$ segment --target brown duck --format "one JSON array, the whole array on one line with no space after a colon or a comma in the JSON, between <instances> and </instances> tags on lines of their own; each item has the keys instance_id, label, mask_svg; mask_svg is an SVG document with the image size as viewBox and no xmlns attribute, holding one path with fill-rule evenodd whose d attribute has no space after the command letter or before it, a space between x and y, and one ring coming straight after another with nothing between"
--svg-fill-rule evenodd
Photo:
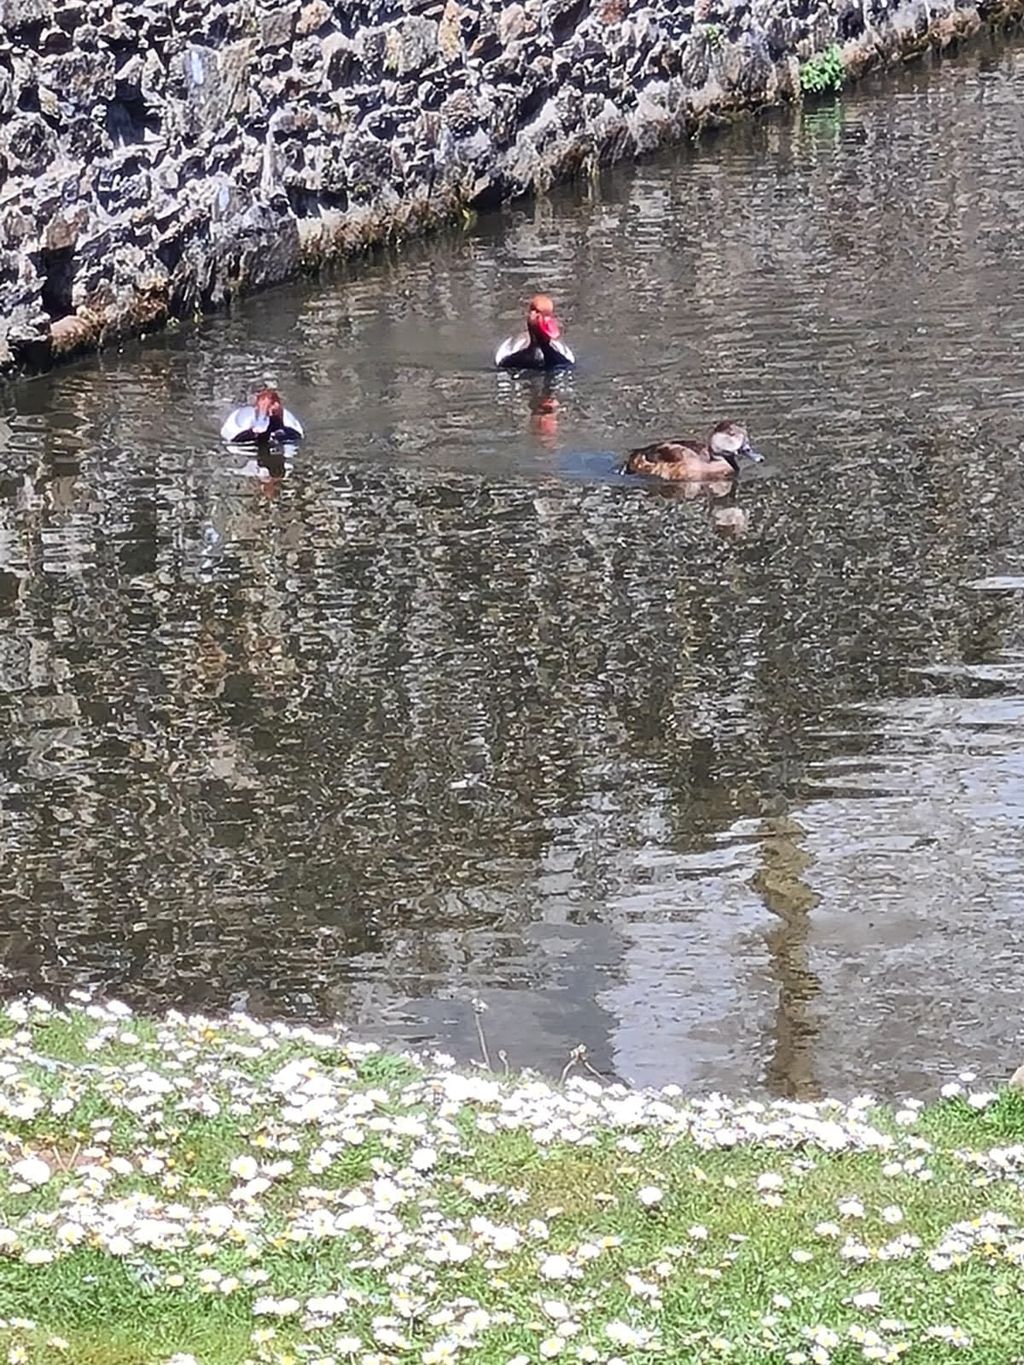
<instances>
[{"instance_id":1,"label":"brown duck","mask_svg":"<svg viewBox=\"0 0 1024 1365\"><path fill-rule=\"evenodd\" d=\"M738 475L740 459L761 462L764 455L752 448L745 427L730 421L723 421L716 426L704 444L682 439L670 439L632 450L626 458L622 472L669 480L690 482L733 479Z\"/></svg>"}]
</instances>

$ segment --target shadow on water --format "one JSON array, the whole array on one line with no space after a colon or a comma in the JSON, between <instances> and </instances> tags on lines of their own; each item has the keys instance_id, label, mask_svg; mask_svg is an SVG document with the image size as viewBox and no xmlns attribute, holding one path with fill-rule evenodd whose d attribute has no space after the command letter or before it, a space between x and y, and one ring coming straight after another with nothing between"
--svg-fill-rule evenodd
<instances>
[{"instance_id":1,"label":"shadow on water","mask_svg":"<svg viewBox=\"0 0 1024 1365\"><path fill-rule=\"evenodd\" d=\"M476 1052L471 997L486 999L485 1028L513 1062L559 1070L577 1042L602 1073L700 1088L763 1088L790 1095L923 1086L966 1063L1001 1075L1017 1062L1024 893L1024 482L1024 239L1019 232L1024 56L1016 48L914 71L829 109L763 123L446 237L377 258L329 284L278 290L196 330L161 337L8 391L0 418L0 955L9 988L59 990L90 980L137 1003L344 1017L360 1030ZM769 465L724 494L653 488L616 473L630 446L677 431L701 433L722 416L745 420ZM307 440L284 479L234 474L215 432L245 384L270 376L307 426ZM487 360L539 283L554 292L583 365L550 385L490 372Z\"/></svg>"}]
</instances>

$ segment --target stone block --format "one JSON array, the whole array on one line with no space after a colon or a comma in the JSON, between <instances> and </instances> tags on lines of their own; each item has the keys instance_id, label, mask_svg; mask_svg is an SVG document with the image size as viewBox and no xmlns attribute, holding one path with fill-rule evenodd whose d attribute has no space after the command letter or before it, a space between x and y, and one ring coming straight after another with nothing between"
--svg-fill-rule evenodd
<instances>
[{"instance_id":1,"label":"stone block","mask_svg":"<svg viewBox=\"0 0 1024 1365\"><path fill-rule=\"evenodd\" d=\"M42 25L52 21L54 13L54 0L0 0L0 33L15 35L35 25Z\"/></svg>"},{"instance_id":2,"label":"stone block","mask_svg":"<svg viewBox=\"0 0 1024 1365\"><path fill-rule=\"evenodd\" d=\"M0 132L0 151L6 154L9 174L41 175L51 164L57 155L58 147L56 135L44 118L37 114L19 114L11 119Z\"/></svg>"},{"instance_id":3,"label":"stone block","mask_svg":"<svg viewBox=\"0 0 1024 1365\"><path fill-rule=\"evenodd\" d=\"M296 22L295 32L299 37L314 34L331 21L332 12L325 0L311 0L300 9Z\"/></svg>"},{"instance_id":4,"label":"stone block","mask_svg":"<svg viewBox=\"0 0 1024 1365\"><path fill-rule=\"evenodd\" d=\"M437 38L439 51L446 64L454 65L462 55L464 49L463 28L462 22L464 11L458 0L448 0L439 22Z\"/></svg>"},{"instance_id":5,"label":"stone block","mask_svg":"<svg viewBox=\"0 0 1024 1365\"><path fill-rule=\"evenodd\" d=\"M295 31L296 13L294 5L288 4L270 10L261 12L258 19L258 37L260 46L265 49L281 47L289 44Z\"/></svg>"},{"instance_id":6,"label":"stone block","mask_svg":"<svg viewBox=\"0 0 1024 1365\"><path fill-rule=\"evenodd\" d=\"M71 116L92 109L98 101L112 99L114 92L114 60L109 52L94 53L74 51L42 59L38 71L39 89L51 92L61 111Z\"/></svg>"},{"instance_id":7,"label":"stone block","mask_svg":"<svg viewBox=\"0 0 1024 1365\"><path fill-rule=\"evenodd\" d=\"M397 29L392 30L389 36L389 52L393 51L394 59L393 68L402 76L419 73L435 63L439 57L438 23L425 17L411 16ZM393 46L390 40L392 35L397 35L397 41Z\"/></svg>"}]
</instances>

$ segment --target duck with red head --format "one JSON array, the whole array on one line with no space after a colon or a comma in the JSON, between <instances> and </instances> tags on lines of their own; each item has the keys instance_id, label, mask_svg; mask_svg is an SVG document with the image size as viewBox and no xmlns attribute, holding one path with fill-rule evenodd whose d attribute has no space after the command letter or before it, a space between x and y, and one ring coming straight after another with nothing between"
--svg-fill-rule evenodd
<instances>
[{"instance_id":1,"label":"duck with red head","mask_svg":"<svg viewBox=\"0 0 1024 1365\"><path fill-rule=\"evenodd\" d=\"M716 426L705 443L673 438L631 451L626 458L622 472L655 477L665 480L692 482L730 480L738 477L741 459L760 463L764 455L752 448L745 427L725 420Z\"/></svg>"},{"instance_id":2,"label":"duck with red head","mask_svg":"<svg viewBox=\"0 0 1024 1365\"><path fill-rule=\"evenodd\" d=\"M304 435L304 430L298 419L284 407L278 391L270 387L263 387L256 394L251 404L238 407L225 419L221 429L222 439L231 444L255 444L264 446L273 441L280 444L297 444Z\"/></svg>"},{"instance_id":3,"label":"duck with red head","mask_svg":"<svg viewBox=\"0 0 1024 1365\"><path fill-rule=\"evenodd\" d=\"M561 338L561 326L556 316L552 299L547 294L536 294L528 303L525 332L506 338L495 352L495 364L501 369L551 370L575 365L575 357L571 349Z\"/></svg>"}]
</instances>

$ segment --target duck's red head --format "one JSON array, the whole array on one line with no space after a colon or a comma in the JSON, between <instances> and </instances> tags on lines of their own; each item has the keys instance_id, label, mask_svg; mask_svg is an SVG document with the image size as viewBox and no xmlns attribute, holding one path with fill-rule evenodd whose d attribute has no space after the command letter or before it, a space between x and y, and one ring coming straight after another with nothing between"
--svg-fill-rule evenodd
<instances>
[{"instance_id":1,"label":"duck's red head","mask_svg":"<svg viewBox=\"0 0 1024 1365\"><path fill-rule=\"evenodd\" d=\"M255 434L259 435L283 426L283 403L277 391L271 388L263 388L256 394L253 403L256 416L252 429Z\"/></svg>"},{"instance_id":2,"label":"duck's red head","mask_svg":"<svg viewBox=\"0 0 1024 1365\"><path fill-rule=\"evenodd\" d=\"M555 314L554 305L551 297L545 294L537 294L532 297L528 305L527 324L531 334L552 341L559 337L561 329Z\"/></svg>"}]
</instances>

